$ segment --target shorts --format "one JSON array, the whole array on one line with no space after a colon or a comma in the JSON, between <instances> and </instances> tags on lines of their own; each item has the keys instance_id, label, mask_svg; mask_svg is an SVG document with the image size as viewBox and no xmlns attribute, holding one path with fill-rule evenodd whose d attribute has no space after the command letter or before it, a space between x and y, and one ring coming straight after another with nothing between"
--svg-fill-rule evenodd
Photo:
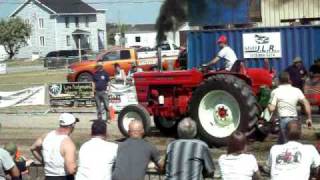
<instances>
[{"instance_id":1,"label":"shorts","mask_svg":"<svg viewBox=\"0 0 320 180\"><path fill-rule=\"evenodd\" d=\"M45 180L74 180L75 179L73 175L69 175L67 176L47 176L46 175Z\"/></svg>"}]
</instances>

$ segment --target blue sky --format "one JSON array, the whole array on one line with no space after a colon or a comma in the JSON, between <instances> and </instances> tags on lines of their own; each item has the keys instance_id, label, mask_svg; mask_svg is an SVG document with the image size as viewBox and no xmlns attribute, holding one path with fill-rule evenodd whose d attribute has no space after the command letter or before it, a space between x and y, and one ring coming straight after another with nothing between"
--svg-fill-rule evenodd
<instances>
[{"instance_id":1,"label":"blue sky","mask_svg":"<svg viewBox=\"0 0 320 180\"><path fill-rule=\"evenodd\" d=\"M128 24L154 24L159 13L160 8L163 0L82 0L85 2L90 3L88 4L97 9L107 9L107 21L112 22L119 23L117 22ZM5 17L9 15L19 4L24 2L24 0L0 0L0 17Z\"/></svg>"}]
</instances>

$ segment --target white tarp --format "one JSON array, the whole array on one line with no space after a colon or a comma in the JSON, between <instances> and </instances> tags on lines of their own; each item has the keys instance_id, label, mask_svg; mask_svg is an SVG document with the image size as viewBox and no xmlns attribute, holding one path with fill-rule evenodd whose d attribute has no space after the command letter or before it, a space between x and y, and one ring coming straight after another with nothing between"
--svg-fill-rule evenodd
<instances>
[{"instance_id":1,"label":"white tarp","mask_svg":"<svg viewBox=\"0 0 320 180\"><path fill-rule=\"evenodd\" d=\"M24 89L19 91L7 92L0 92L0 108L8 107L13 106L19 106L38 105L45 105L45 86L37 86L39 87L35 87Z\"/></svg>"},{"instance_id":2,"label":"white tarp","mask_svg":"<svg viewBox=\"0 0 320 180\"><path fill-rule=\"evenodd\" d=\"M0 63L0 74L6 74L7 72L7 68L6 63Z\"/></svg>"},{"instance_id":3,"label":"white tarp","mask_svg":"<svg viewBox=\"0 0 320 180\"><path fill-rule=\"evenodd\" d=\"M281 58L282 56L281 41L281 36L280 32L273 32L269 33L244 33L243 36L243 53L244 58Z\"/></svg>"}]
</instances>

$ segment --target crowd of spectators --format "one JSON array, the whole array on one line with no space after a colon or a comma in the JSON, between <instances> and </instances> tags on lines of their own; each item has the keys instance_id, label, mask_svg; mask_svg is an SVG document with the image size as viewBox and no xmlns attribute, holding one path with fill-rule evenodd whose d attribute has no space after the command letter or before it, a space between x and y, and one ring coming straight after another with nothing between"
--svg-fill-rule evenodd
<instances>
[{"instance_id":1,"label":"crowd of spectators","mask_svg":"<svg viewBox=\"0 0 320 180\"><path fill-rule=\"evenodd\" d=\"M218 168L216 170L208 144L196 138L197 134L197 125L192 119L186 118L180 121L177 127L178 138L167 145L166 153L162 158L159 151L153 144L145 140L143 123L137 119L130 122L128 130L129 137L122 142L116 143L108 141L107 124L102 120L94 120L91 127L91 138L81 146L77 157L76 146L70 136L73 132L79 119L69 113L64 113L59 116L59 127L38 138L30 149L36 160L44 165L45 180L143 180L149 167L153 166L157 170L164 175L165 180L200 180L206 178L214 178L216 174L220 174L223 180L239 180L261 179L260 167L264 166L259 164L254 155L248 152L246 135L238 131L233 132L229 137L227 151L217 159ZM298 119L297 107L298 103L302 103L307 116L306 124L311 128L312 124L310 105L300 88L301 84L292 85L292 73L298 72L302 77L305 71L300 64L302 59L296 58L293 66L279 76L280 86L272 91L268 108L270 112L277 112L280 120L280 131L278 143L271 147L266 166L272 180L283 180L287 179L300 180L308 180L312 171L316 178L320 180L320 155L314 146L301 143L301 123ZM0 148L0 180L4 180L9 176L14 180L20 180L22 174L27 172L27 168L34 161L26 159L19 155L16 145L8 143L4 148ZM319 73L320 59L311 69L313 74ZM97 79L101 78L105 74L98 74ZM219 169L220 173L214 173Z\"/></svg>"}]
</instances>

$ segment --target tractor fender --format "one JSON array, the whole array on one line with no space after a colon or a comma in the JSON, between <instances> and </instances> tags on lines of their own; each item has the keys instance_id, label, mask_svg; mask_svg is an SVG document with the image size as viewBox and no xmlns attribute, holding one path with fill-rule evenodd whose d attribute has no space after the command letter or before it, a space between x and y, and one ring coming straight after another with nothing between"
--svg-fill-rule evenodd
<instances>
[{"instance_id":1,"label":"tractor fender","mask_svg":"<svg viewBox=\"0 0 320 180\"><path fill-rule=\"evenodd\" d=\"M221 74L232 75L239 78L243 80L250 86L252 86L252 82L251 78L244 74L235 73L231 72L224 71L222 72L209 72L209 73L204 75L204 79L207 79L213 76Z\"/></svg>"}]
</instances>

